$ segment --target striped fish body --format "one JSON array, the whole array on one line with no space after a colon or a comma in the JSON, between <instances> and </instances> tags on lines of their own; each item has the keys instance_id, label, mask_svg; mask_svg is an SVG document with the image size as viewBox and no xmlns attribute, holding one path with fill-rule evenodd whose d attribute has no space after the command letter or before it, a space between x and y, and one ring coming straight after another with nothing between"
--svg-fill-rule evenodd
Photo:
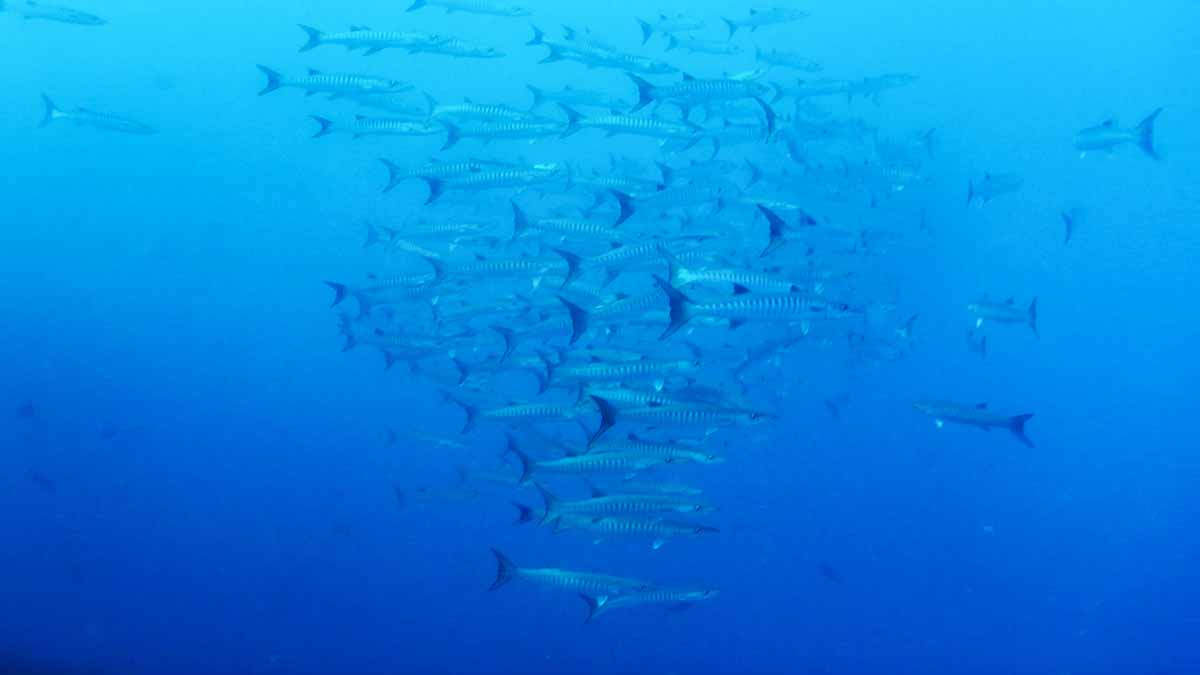
<instances>
[{"instance_id":1,"label":"striped fish body","mask_svg":"<svg viewBox=\"0 0 1200 675\"><path fill-rule=\"evenodd\" d=\"M665 464L668 460L652 456L613 452L600 454L591 454L555 460L534 462L529 467L528 475L552 474L561 475L585 475L609 473L631 474Z\"/></svg>"},{"instance_id":2,"label":"striped fish body","mask_svg":"<svg viewBox=\"0 0 1200 675\"><path fill-rule=\"evenodd\" d=\"M317 93L327 93L335 95L347 95L377 93L398 93L410 90L412 85L394 80L351 74L329 74L310 69L307 75L283 79L280 85L305 90L309 95Z\"/></svg>"}]
</instances>

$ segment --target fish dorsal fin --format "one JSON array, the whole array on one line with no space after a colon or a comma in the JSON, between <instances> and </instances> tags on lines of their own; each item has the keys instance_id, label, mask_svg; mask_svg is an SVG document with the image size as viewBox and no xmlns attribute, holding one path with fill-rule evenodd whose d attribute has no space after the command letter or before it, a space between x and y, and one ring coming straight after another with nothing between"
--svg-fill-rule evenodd
<instances>
[{"instance_id":1,"label":"fish dorsal fin","mask_svg":"<svg viewBox=\"0 0 1200 675\"><path fill-rule=\"evenodd\" d=\"M757 15L758 11L757 9L753 9L753 8L749 10L749 14L753 16L753 15Z\"/></svg>"},{"instance_id":2,"label":"fish dorsal fin","mask_svg":"<svg viewBox=\"0 0 1200 675\"><path fill-rule=\"evenodd\" d=\"M627 435L627 440L634 442L642 442L642 439L634 432L629 432Z\"/></svg>"},{"instance_id":3,"label":"fish dorsal fin","mask_svg":"<svg viewBox=\"0 0 1200 675\"><path fill-rule=\"evenodd\" d=\"M469 97L464 97L464 103L471 105L473 105L474 101Z\"/></svg>"},{"instance_id":4,"label":"fish dorsal fin","mask_svg":"<svg viewBox=\"0 0 1200 675\"><path fill-rule=\"evenodd\" d=\"M310 68L307 69L307 74L310 76L318 76L322 74L322 72L316 69Z\"/></svg>"},{"instance_id":5,"label":"fish dorsal fin","mask_svg":"<svg viewBox=\"0 0 1200 675\"><path fill-rule=\"evenodd\" d=\"M1005 298L1004 304L1006 305L1010 305L1010 306L1015 304L1015 299L1016 298L1010 297L1006 299Z\"/></svg>"},{"instance_id":6,"label":"fish dorsal fin","mask_svg":"<svg viewBox=\"0 0 1200 675\"><path fill-rule=\"evenodd\" d=\"M376 280L380 277L375 273L368 273L366 277L370 280Z\"/></svg>"},{"instance_id":7,"label":"fish dorsal fin","mask_svg":"<svg viewBox=\"0 0 1200 675\"><path fill-rule=\"evenodd\" d=\"M1116 120L1111 118L1104 121L1101 125L1104 128L1108 128L1110 129L1116 127Z\"/></svg>"},{"instance_id":8,"label":"fish dorsal fin","mask_svg":"<svg viewBox=\"0 0 1200 675\"><path fill-rule=\"evenodd\" d=\"M365 115L356 114L355 116L355 120L359 122L368 119Z\"/></svg>"},{"instance_id":9,"label":"fish dorsal fin","mask_svg":"<svg viewBox=\"0 0 1200 675\"><path fill-rule=\"evenodd\" d=\"M984 402L979 403L974 407L978 410L987 410L988 408L988 403Z\"/></svg>"},{"instance_id":10,"label":"fish dorsal fin","mask_svg":"<svg viewBox=\"0 0 1200 675\"><path fill-rule=\"evenodd\" d=\"M590 493L592 498L602 498L608 496L606 491L593 485L590 488Z\"/></svg>"},{"instance_id":11,"label":"fish dorsal fin","mask_svg":"<svg viewBox=\"0 0 1200 675\"><path fill-rule=\"evenodd\" d=\"M736 296L745 295L751 293L750 289L743 285L734 283L733 288L733 294Z\"/></svg>"},{"instance_id":12,"label":"fish dorsal fin","mask_svg":"<svg viewBox=\"0 0 1200 675\"><path fill-rule=\"evenodd\" d=\"M696 78L693 76L685 72L686 73L682 73L682 75L683 81L687 82L694 81Z\"/></svg>"},{"instance_id":13,"label":"fish dorsal fin","mask_svg":"<svg viewBox=\"0 0 1200 675\"><path fill-rule=\"evenodd\" d=\"M487 261L487 257L481 254L477 253L474 255L474 259L478 262L483 262Z\"/></svg>"},{"instance_id":14,"label":"fish dorsal fin","mask_svg":"<svg viewBox=\"0 0 1200 675\"><path fill-rule=\"evenodd\" d=\"M363 25L351 25L349 30L353 32L358 31L368 31L373 30L369 26Z\"/></svg>"}]
</instances>

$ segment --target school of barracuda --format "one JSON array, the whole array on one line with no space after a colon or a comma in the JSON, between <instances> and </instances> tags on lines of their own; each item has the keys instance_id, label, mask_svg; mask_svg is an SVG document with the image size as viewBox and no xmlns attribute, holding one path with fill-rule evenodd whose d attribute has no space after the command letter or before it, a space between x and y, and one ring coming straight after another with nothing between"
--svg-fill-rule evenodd
<instances>
[{"instance_id":1,"label":"school of barracuda","mask_svg":"<svg viewBox=\"0 0 1200 675\"><path fill-rule=\"evenodd\" d=\"M792 443L771 430L798 400L820 396L834 417L846 399L794 378L808 364L849 353L847 368L862 369L905 358L914 337L915 310L872 290L889 283L887 257L927 234L920 199L945 194L927 168L938 138L934 127L880 130L855 114L855 106L885 106L888 92L920 83L905 73L864 74L840 81L823 75L834 68L798 53L756 45L757 37L796 30L817 18L798 10L764 8L726 17L675 15L629 18L629 34L600 36L571 27L550 31L527 8L485 0L418 0L397 16L409 27L436 10L529 33L525 51L508 53L433 30L299 27L297 47L314 61L331 45L372 55L386 50L479 61L500 74L505 58L542 63L547 82L512 83L511 103L437 100L421 91L424 83L394 79L372 59L354 73L260 65L264 95L283 89L327 95L336 112L308 110L318 142L378 142L380 200L404 199L405 190L421 185L425 195L404 205L406 219L366 224L365 245L379 257L359 278L328 280L345 350L379 352L384 367L399 365L462 417L457 429L389 429L389 437L474 452L482 459L457 468L462 484L441 489L394 485L399 502L470 500L486 490L501 490L518 510L515 521L597 541L591 571L520 565L493 548L497 571L493 590L516 580L583 596L589 620L616 610L649 605L686 606L719 596L703 579L640 580L605 569L603 541L641 539L649 556L678 538L721 538L710 517L721 507L685 481L735 465L757 446ZM986 358L988 328L1009 323L1037 329L1037 301L984 298L968 307L967 348ZM991 413L986 406L922 400L913 406L938 422L1009 430L1026 445L1025 416ZM1079 132L1075 144L1083 152L1135 144L1152 157L1154 114L1135 129L1106 124ZM130 133L150 133L150 127L90 111L58 109L47 97L44 125L59 120ZM988 173L969 184L967 203L985 204L1022 188L1016 174ZM572 69L608 72L611 85L603 89L551 85ZM696 73L685 61L697 54L731 61ZM619 136L625 152L598 153L588 143ZM532 142L560 159L527 162L521 152ZM1063 214L1068 243L1078 214Z\"/></svg>"}]
</instances>

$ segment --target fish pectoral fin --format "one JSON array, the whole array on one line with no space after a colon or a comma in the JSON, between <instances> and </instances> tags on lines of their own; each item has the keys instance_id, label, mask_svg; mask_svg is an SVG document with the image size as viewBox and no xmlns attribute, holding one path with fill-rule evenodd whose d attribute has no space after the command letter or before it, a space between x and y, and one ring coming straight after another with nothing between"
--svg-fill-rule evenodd
<instances>
[{"instance_id":1,"label":"fish pectoral fin","mask_svg":"<svg viewBox=\"0 0 1200 675\"><path fill-rule=\"evenodd\" d=\"M655 539L652 543L651 548L656 551L660 549L663 546L664 542L662 539Z\"/></svg>"}]
</instances>

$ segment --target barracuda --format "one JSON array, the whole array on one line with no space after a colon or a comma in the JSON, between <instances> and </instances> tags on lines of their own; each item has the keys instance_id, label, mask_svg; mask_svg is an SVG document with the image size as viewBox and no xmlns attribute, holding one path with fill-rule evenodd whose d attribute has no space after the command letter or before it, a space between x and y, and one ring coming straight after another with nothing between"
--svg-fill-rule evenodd
<instances>
[{"instance_id":1,"label":"barracuda","mask_svg":"<svg viewBox=\"0 0 1200 675\"><path fill-rule=\"evenodd\" d=\"M595 594L602 597L614 596L623 593L654 590L654 585L644 581L613 576L584 573L553 568L520 568L494 547L492 551L497 561L498 569L496 579L488 590L495 590L515 579L531 581L537 584L574 592Z\"/></svg>"},{"instance_id":2,"label":"barracuda","mask_svg":"<svg viewBox=\"0 0 1200 675\"><path fill-rule=\"evenodd\" d=\"M572 135L583 129L597 129L605 131L609 136L620 134L643 136L665 141L674 140L685 141L685 151L703 138L704 129L689 122L671 122L654 118L625 115L602 115L586 117L568 106L559 105L569 120L561 134L564 138Z\"/></svg>"},{"instance_id":3,"label":"barracuda","mask_svg":"<svg viewBox=\"0 0 1200 675\"><path fill-rule=\"evenodd\" d=\"M843 318L862 313L848 304L809 296L797 293L777 294L763 294L741 293L729 300L697 304L656 274L654 280L668 296L670 319L670 324L660 337L660 341L667 339L695 317L701 316L728 320L731 328L736 328L747 321L777 321L806 323L815 320Z\"/></svg>"},{"instance_id":4,"label":"barracuda","mask_svg":"<svg viewBox=\"0 0 1200 675\"><path fill-rule=\"evenodd\" d=\"M587 603L589 612L585 623L590 621L603 614L616 609L647 605L669 605L685 607L698 602L714 598L718 595L718 591L709 589L707 590L656 590L624 594L615 597L581 594L581 598Z\"/></svg>"},{"instance_id":5,"label":"barracuda","mask_svg":"<svg viewBox=\"0 0 1200 675\"><path fill-rule=\"evenodd\" d=\"M42 99L44 107L44 114L38 128L43 128L57 121L63 121L79 126L134 135L151 135L156 133L156 129L150 126L132 119L80 107L70 110L66 110L56 107L49 97L43 94Z\"/></svg>"},{"instance_id":6,"label":"barracuda","mask_svg":"<svg viewBox=\"0 0 1200 675\"><path fill-rule=\"evenodd\" d=\"M488 170L452 178L443 178L435 176L417 176L427 183L429 194L426 201L427 205L436 201L448 190L472 192L500 189L529 187L548 184L561 179L570 179L570 175L558 164L528 166Z\"/></svg>"},{"instance_id":7,"label":"barracuda","mask_svg":"<svg viewBox=\"0 0 1200 675\"><path fill-rule=\"evenodd\" d=\"M628 75L637 88L638 102L632 110L635 112L655 102L667 102L680 106L685 119L691 107L709 102L744 99L757 100L763 109L770 110L770 106L762 99L775 97L777 93L773 87L753 80L715 79L697 79L685 73L681 82L670 85L655 85L635 75Z\"/></svg>"},{"instance_id":8,"label":"barracuda","mask_svg":"<svg viewBox=\"0 0 1200 675\"><path fill-rule=\"evenodd\" d=\"M269 68L259 64L258 68L266 75L268 82L258 95L264 95L285 87L301 89L308 95L319 93L328 93L333 98L354 95L404 92L412 89L412 85L398 80L351 74L329 74L310 68L306 75L292 78L288 78Z\"/></svg>"},{"instance_id":9,"label":"barracuda","mask_svg":"<svg viewBox=\"0 0 1200 675\"><path fill-rule=\"evenodd\" d=\"M446 133L445 127L435 123L398 118L381 118L356 115L350 124L338 124L326 118L314 115L309 117L319 124L319 128L312 138L320 138L336 132L349 133L354 140L366 136L388 136L419 137L440 136Z\"/></svg>"},{"instance_id":10,"label":"barracuda","mask_svg":"<svg viewBox=\"0 0 1200 675\"><path fill-rule=\"evenodd\" d=\"M523 17L530 16L533 12L521 6L487 0L414 0L406 11L411 12L427 7L439 7L444 8L447 14L458 12L501 17Z\"/></svg>"},{"instance_id":11,"label":"barracuda","mask_svg":"<svg viewBox=\"0 0 1200 675\"><path fill-rule=\"evenodd\" d=\"M360 49L365 50L365 55L373 55L387 49L400 49L413 52L448 39L438 35L420 32L390 31L379 31L363 26L353 27L348 31L326 33L310 26L300 24L299 28L304 31L308 41L300 47L299 52L306 52L323 45L341 45L352 51Z\"/></svg>"},{"instance_id":12,"label":"barracuda","mask_svg":"<svg viewBox=\"0 0 1200 675\"><path fill-rule=\"evenodd\" d=\"M592 498L575 501L563 501L551 493L542 485L535 483L543 499L545 506L542 523L552 523L564 515L589 516L597 517L642 515L674 512L681 513L702 513L714 511L713 507L678 496L647 494L609 495L594 489Z\"/></svg>"},{"instance_id":13,"label":"barracuda","mask_svg":"<svg viewBox=\"0 0 1200 675\"><path fill-rule=\"evenodd\" d=\"M630 432L624 439L613 439L596 444L590 450L589 454L621 453L654 457L669 463L684 462L702 464L716 464L723 463L724 459L714 454L700 450L695 447L676 443L664 443L645 440Z\"/></svg>"},{"instance_id":14,"label":"barracuda","mask_svg":"<svg viewBox=\"0 0 1200 675\"><path fill-rule=\"evenodd\" d=\"M528 483L534 476L553 475L587 476L597 474L614 473L631 476L637 473L670 462L664 458L628 453L615 453L591 454L554 460L534 461L515 446L510 437L510 451L519 458L521 465L521 473L518 484Z\"/></svg>"}]
</instances>

